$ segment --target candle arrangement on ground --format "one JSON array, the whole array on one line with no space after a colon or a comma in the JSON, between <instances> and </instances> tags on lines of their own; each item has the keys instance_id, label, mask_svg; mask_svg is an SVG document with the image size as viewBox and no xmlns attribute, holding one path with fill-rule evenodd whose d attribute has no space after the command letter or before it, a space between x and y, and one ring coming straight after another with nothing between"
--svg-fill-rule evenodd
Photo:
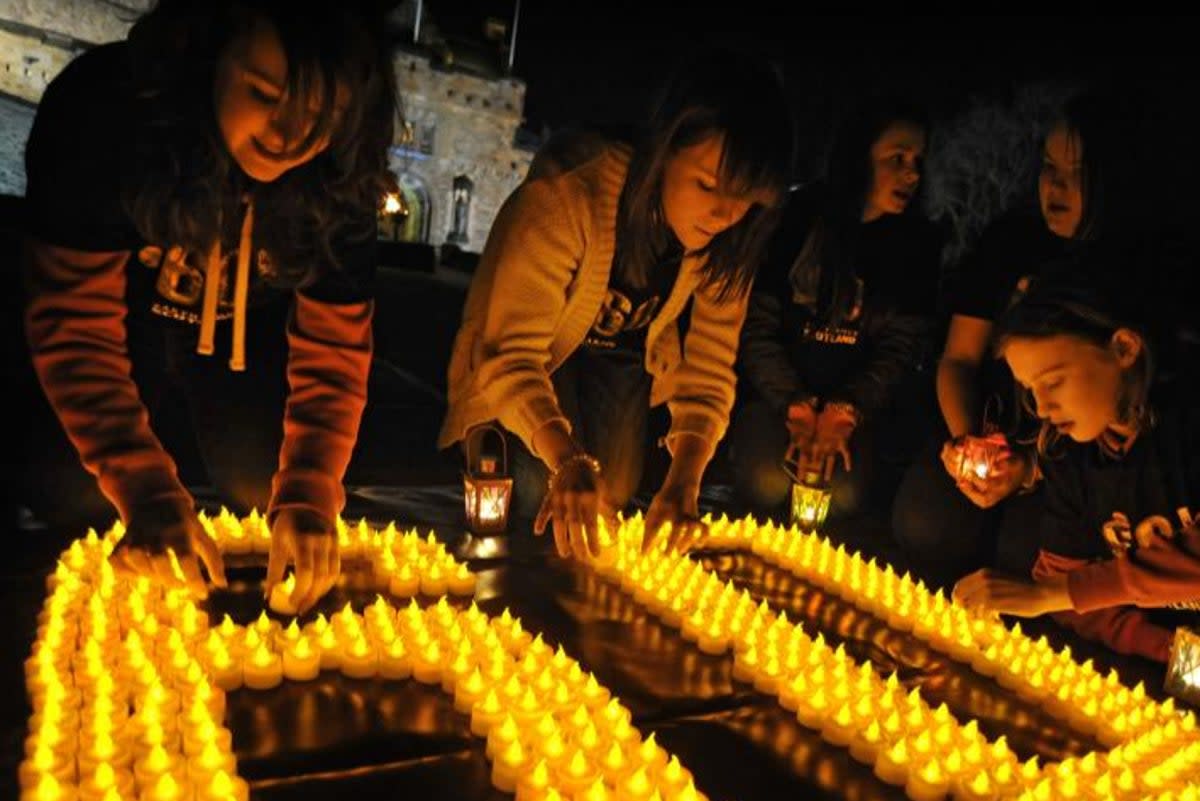
<instances>
[{"instance_id":1,"label":"candle arrangement on ground","mask_svg":"<svg viewBox=\"0 0 1200 801\"><path fill-rule=\"evenodd\" d=\"M1102 677L1090 663L1076 664L1067 648L1056 653L1044 639L1033 641L1018 629L976 616L908 578L836 547L817 535L745 520L710 519L710 546L753 552L883 618L895 628L911 632L1023 696L1039 700L1070 725L1095 735L1112 750L1041 766L1035 758L1021 763L1002 737L989 743L973 720L961 724L944 705L931 709L918 692L901 686L895 675L884 677L796 625L687 557L655 552L641 555L641 518L625 521L595 567L709 655L734 650L734 676L771 695L830 743L848 748L852 758L871 766L880 780L902 786L913 801L932 799L1063 799L1092 797L1093 787L1103 799L1195 797L1200 790L1200 736L1195 715L1147 698L1143 687L1125 688L1114 672Z\"/></svg>"},{"instance_id":2,"label":"candle arrangement on ground","mask_svg":"<svg viewBox=\"0 0 1200 801\"><path fill-rule=\"evenodd\" d=\"M495 787L531 801L555 798L692 800L704 798L680 762L631 725L631 712L560 648L553 649L506 611L493 619L473 605L462 611L444 598L423 608L411 599L399 609L381 595L360 612L347 607L302 626L295 620L284 626L263 615L242 626L227 617L213 624L185 593L157 588L148 580L118 581L106 559L123 533L118 525L102 538L93 533L71 545L48 580L48 597L40 615L38 634L25 669L33 710L20 773L21 798L27 801L140 798L162 801L248 798L248 784L238 777L231 732L223 726L227 690L268 690L286 680L307 682L323 671L338 671L349 677L412 680L441 687L469 719L472 732L485 739ZM395 555L394 544L383 531L380 552Z\"/></svg>"},{"instance_id":3,"label":"candle arrangement on ground","mask_svg":"<svg viewBox=\"0 0 1200 801\"><path fill-rule=\"evenodd\" d=\"M352 526L339 518L337 525L340 558L345 566L355 568L344 572L342 580L349 588L385 592L395 597L406 598L422 595L434 598L444 595L469 596L475 593L475 577L465 564L455 559L431 533L422 539L414 529L401 534L392 523L383 529L372 528L365 519ZM255 512L241 519L223 509L211 518L202 511L199 515L200 522L224 555L265 555L269 552L270 534L265 518ZM285 615L294 613L288 602L295 581L289 576L286 581L276 586L269 601L272 610Z\"/></svg>"}]
</instances>

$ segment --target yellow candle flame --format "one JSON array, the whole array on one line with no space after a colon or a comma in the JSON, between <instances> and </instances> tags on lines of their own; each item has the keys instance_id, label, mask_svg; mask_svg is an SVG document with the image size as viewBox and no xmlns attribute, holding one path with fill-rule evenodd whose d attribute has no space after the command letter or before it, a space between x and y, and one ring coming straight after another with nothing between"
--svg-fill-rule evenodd
<instances>
[{"instance_id":1,"label":"yellow candle flame","mask_svg":"<svg viewBox=\"0 0 1200 801\"><path fill-rule=\"evenodd\" d=\"M216 771L225 764L225 760L221 752L210 738L202 750L199 760L201 766L210 772Z\"/></svg>"},{"instance_id":2,"label":"yellow candle flame","mask_svg":"<svg viewBox=\"0 0 1200 801\"><path fill-rule=\"evenodd\" d=\"M296 641L292 648L292 655L299 659L309 659L313 652L309 637L301 635Z\"/></svg>"},{"instance_id":3,"label":"yellow candle flame","mask_svg":"<svg viewBox=\"0 0 1200 801\"><path fill-rule=\"evenodd\" d=\"M108 761L115 755L116 751L115 744L110 735L105 731L98 731L95 737L91 751L92 756L99 761Z\"/></svg>"},{"instance_id":4,"label":"yellow candle flame","mask_svg":"<svg viewBox=\"0 0 1200 801\"><path fill-rule=\"evenodd\" d=\"M636 797L647 795L651 788L649 777L644 766L630 774L625 783L625 788L630 795Z\"/></svg>"},{"instance_id":5,"label":"yellow candle flame","mask_svg":"<svg viewBox=\"0 0 1200 801\"><path fill-rule=\"evenodd\" d=\"M264 609L254 623L254 628L260 631L260 633L265 634L271 630L271 620L266 615Z\"/></svg>"},{"instance_id":6,"label":"yellow candle flame","mask_svg":"<svg viewBox=\"0 0 1200 801\"><path fill-rule=\"evenodd\" d=\"M515 741L519 736L519 730L514 719L511 715L506 714L496 732L497 738L506 741Z\"/></svg>"},{"instance_id":7,"label":"yellow candle flame","mask_svg":"<svg viewBox=\"0 0 1200 801\"><path fill-rule=\"evenodd\" d=\"M604 766L613 771L618 771L623 768L626 762L623 751L618 743L614 742L605 755L603 762Z\"/></svg>"},{"instance_id":8,"label":"yellow candle flame","mask_svg":"<svg viewBox=\"0 0 1200 801\"><path fill-rule=\"evenodd\" d=\"M335 650L338 646L338 641L332 628L326 628L320 635L319 645L324 651Z\"/></svg>"},{"instance_id":9,"label":"yellow candle flame","mask_svg":"<svg viewBox=\"0 0 1200 801\"><path fill-rule=\"evenodd\" d=\"M905 740L900 738L887 752L887 756L892 763L899 765L908 763L908 754Z\"/></svg>"},{"instance_id":10,"label":"yellow candle flame","mask_svg":"<svg viewBox=\"0 0 1200 801\"><path fill-rule=\"evenodd\" d=\"M1037 780L1040 776L1040 768L1037 762L1037 757L1032 757L1021 765L1020 772L1021 778L1027 782L1032 782Z\"/></svg>"},{"instance_id":11,"label":"yellow candle flame","mask_svg":"<svg viewBox=\"0 0 1200 801\"><path fill-rule=\"evenodd\" d=\"M273 664L274 658L273 654L265 647L265 644L260 643L258 647L255 651L251 660L253 665L257 667L264 668L270 667Z\"/></svg>"},{"instance_id":12,"label":"yellow candle flame","mask_svg":"<svg viewBox=\"0 0 1200 801\"><path fill-rule=\"evenodd\" d=\"M589 773L587 760L582 750L576 749L573 753L566 769L566 773L573 778L580 778L588 775Z\"/></svg>"},{"instance_id":13,"label":"yellow candle flame","mask_svg":"<svg viewBox=\"0 0 1200 801\"><path fill-rule=\"evenodd\" d=\"M33 761L34 767L41 772L46 772L53 769L55 761L54 752L48 747L39 743L36 749Z\"/></svg>"},{"instance_id":14,"label":"yellow candle flame","mask_svg":"<svg viewBox=\"0 0 1200 801\"><path fill-rule=\"evenodd\" d=\"M937 784L942 783L945 779L944 775L936 759L934 760L929 760L920 771L920 775L923 780L931 784Z\"/></svg>"},{"instance_id":15,"label":"yellow candle flame","mask_svg":"<svg viewBox=\"0 0 1200 801\"><path fill-rule=\"evenodd\" d=\"M357 658L366 658L370 653L370 648L366 639L362 637L358 637L351 646L350 653Z\"/></svg>"},{"instance_id":16,"label":"yellow candle flame","mask_svg":"<svg viewBox=\"0 0 1200 801\"><path fill-rule=\"evenodd\" d=\"M180 794L180 787L171 774L165 772L159 779L155 785L154 790L154 797L157 799L172 799L177 798Z\"/></svg>"},{"instance_id":17,"label":"yellow candle flame","mask_svg":"<svg viewBox=\"0 0 1200 801\"><path fill-rule=\"evenodd\" d=\"M299 627L295 618L293 618L285 630L285 636L290 640L297 640L301 635Z\"/></svg>"},{"instance_id":18,"label":"yellow candle flame","mask_svg":"<svg viewBox=\"0 0 1200 801\"><path fill-rule=\"evenodd\" d=\"M546 763L544 759L539 759L533 770L524 780L526 785L531 788L537 790L543 790L549 787L549 771Z\"/></svg>"},{"instance_id":19,"label":"yellow candle flame","mask_svg":"<svg viewBox=\"0 0 1200 801\"><path fill-rule=\"evenodd\" d=\"M515 767L519 766L525 762L525 756L519 740L513 740L503 753L502 759L505 764L511 767Z\"/></svg>"},{"instance_id":20,"label":"yellow candle flame","mask_svg":"<svg viewBox=\"0 0 1200 801\"><path fill-rule=\"evenodd\" d=\"M494 689L489 689L481 705L482 711L489 715L497 715L501 710L501 706Z\"/></svg>"},{"instance_id":21,"label":"yellow candle flame","mask_svg":"<svg viewBox=\"0 0 1200 801\"><path fill-rule=\"evenodd\" d=\"M62 797L62 790L57 780L49 773L43 774L36 787L35 792L38 801L54 801Z\"/></svg>"},{"instance_id":22,"label":"yellow candle flame","mask_svg":"<svg viewBox=\"0 0 1200 801\"><path fill-rule=\"evenodd\" d=\"M93 774L92 781L93 786L98 790L104 790L115 785L116 781L116 775L111 765L106 762L102 762L96 768Z\"/></svg>"},{"instance_id":23,"label":"yellow candle flame","mask_svg":"<svg viewBox=\"0 0 1200 801\"><path fill-rule=\"evenodd\" d=\"M156 744L151 749L144 763L146 768L153 773L162 773L169 769L171 762L170 758L164 749L161 744Z\"/></svg>"},{"instance_id":24,"label":"yellow candle flame","mask_svg":"<svg viewBox=\"0 0 1200 801\"><path fill-rule=\"evenodd\" d=\"M235 795L234 784L229 775L223 770L216 770L209 784L209 794L214 797L219 798L233 798Z\"/></svg>"},{"instance_id":25,"label":"yellow candle flame","mask_svg":"<svg viewBox=\"0 0 1200 801\"><path fill-rule=\"evenodd\" d=\"M212 660L213 666L223 671L231 667L232 663L231 658L227 650L223 648L214 654Z\"/></svg>"},{"instance_id":26,"label":"yellow candle flame","mask_svg":"<svg viewBox=\"0 0 1200 801\"><path fill-rule=\"evenodd\" d=\"M607 801L609 795L602 779L597 779L584 794L585 801Z\"/></svg>"},{"instance_id":27,"label":"yellow candle flame","mask_svg":"<svg viewBox=\"0 0 1200 801\"><path fill-rule=\"evenodd\" d=\"M642 760L647 763L651 762L658 756L659 748L656 742L656 734L653 731L639 747L639 755Z\"/></svg>"}]
</instances>

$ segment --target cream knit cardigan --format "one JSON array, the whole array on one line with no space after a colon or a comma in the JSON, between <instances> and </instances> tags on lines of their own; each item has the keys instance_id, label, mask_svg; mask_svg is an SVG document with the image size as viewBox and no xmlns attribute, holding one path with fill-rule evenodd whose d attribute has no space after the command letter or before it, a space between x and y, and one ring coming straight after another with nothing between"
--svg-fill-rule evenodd
<instances>
[{"instance_id":1,"label":"cream knit cardigan","mask_svg":"<svg viewBox=\"0 0 1200 801\"><path fill-rule=\"evenodd\" d=\"M472 426L495 420L517 435L533 453L533 433L556 419L571 428L557 401L550 375L580 346L601 308L607 290L614 253L618 200L632 154L627 146L597 142L573 151L575 163L539 165L536 159L529 176L505 201L494 222L466 299L462 324L454 342L448 373L448 410L438 439L441 449L463 439ZM700 258L685 257L673 289L646 332L645 368L652 378L650 406L667 403L672 422L665 444L684 434L700 437L713 449L726 430L735 392L734 361L749 294L719 303L714 288L700 288ZM677 320L690 298L694 300L689 329L682 343Z\"/></svg>"}]
</instances>

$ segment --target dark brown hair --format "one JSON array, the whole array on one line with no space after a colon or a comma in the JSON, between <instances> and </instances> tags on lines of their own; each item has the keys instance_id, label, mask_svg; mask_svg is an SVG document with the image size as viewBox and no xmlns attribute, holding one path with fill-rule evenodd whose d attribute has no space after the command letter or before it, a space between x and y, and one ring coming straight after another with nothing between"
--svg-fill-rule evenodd
<instances>
[{"instance_id":1,"label":"dark brown hair","mask_svg":"<svg viewBox=\"0 0 1200 801\"><path fill-rule=\"evenodd\" d=\"M1107 349L1115 332L1125 329L1134 331L1143 341L1135 364L1123 372L1117 409L1120 422L1141 431L1154 423L1149 398L1155 375L1155 360L1149 336L1134 314L1118 300L1118 290L1107 286L1104 278L1074 269L1052 270L1043 278L1034 280L1027 292L997 321L994 331L994 351L998 357L1014 339L1046 339L1058 336L1073 337ZM1047 422L1043 422L1037 440L1039 453L1045 454L1051 451L1058 439L1057 431ZM1034 411L1030 392L1022 391L1022 402L1031 415Z\"/></svg>"},{"instance_id":2,"label":"dark brown hair","mask_svg":"<svg viewBox=\"0 0 1200 801\"><path fill-rule=\"evenodd\" d=\"M716 235L704 250L703 286L718 286L721 299L747 292L778 218L792 167L794 135L790 113L778 75L768 63L727 50L702 52L683 62L663 90L644 134L636 144L619 203L615 270L634 286L645 286L652 268L679 246L661 211L661 194L665 164L673 153L718 134L723 137L723 150L718 171L719 191L736 195L766 193L775 199L770 205L755 203L738 223Z\"/></svg>"},{"instance_id":3,"label":"dark brown hair","mask_svg":"<svg viewBox=\"0 0 1200 801\"><path fill-rule=\"evenodd\" d=\"M375 209L395 181L386 164L399 104L381 18L372 3L357 0L162 0L132 27L128 37L135 92L135 148L123 192L125 206L141 236L151 242L179 245L192 252L204 252L220 239L244 192L253 193L256 209L255 238L272 257L273 274L267 278L276 286L293 287L309 283L323 270L340 268L335 243L375 237ZM303 151L327 135L330 143L318 156L267 184L257 184L242 174L221 140L212 103L217 60L228 46L264 23L274 27L289 63L284 95L290 102L283 115L302 113L304 100L317 91L322 101L313 126L296 150ZM334 94L339 83L349 88L349 103L344 113L335 117Z\"/></svg>"}]
</instances>

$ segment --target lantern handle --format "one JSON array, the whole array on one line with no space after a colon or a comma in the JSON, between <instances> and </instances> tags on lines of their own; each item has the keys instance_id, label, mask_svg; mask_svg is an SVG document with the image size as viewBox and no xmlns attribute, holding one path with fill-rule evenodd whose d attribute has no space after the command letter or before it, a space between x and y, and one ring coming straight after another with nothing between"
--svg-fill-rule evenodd
<instances>
[{"instance_id":1,"label":"lantern handle","mask_svg":"<svg viewBox=\"0 0 1200 801\"><path fill-rule=\"evenodd\" d=\"M479 456L478 449L481 449L484 437L490 432L495 434L500 443L501 456L500 473L507 474L507 440L503 432L497 425L490 423L484 423L472 427L468 432L464 440L464 448L468 471L473 473Z\"/></svg>"}]
</instances>

